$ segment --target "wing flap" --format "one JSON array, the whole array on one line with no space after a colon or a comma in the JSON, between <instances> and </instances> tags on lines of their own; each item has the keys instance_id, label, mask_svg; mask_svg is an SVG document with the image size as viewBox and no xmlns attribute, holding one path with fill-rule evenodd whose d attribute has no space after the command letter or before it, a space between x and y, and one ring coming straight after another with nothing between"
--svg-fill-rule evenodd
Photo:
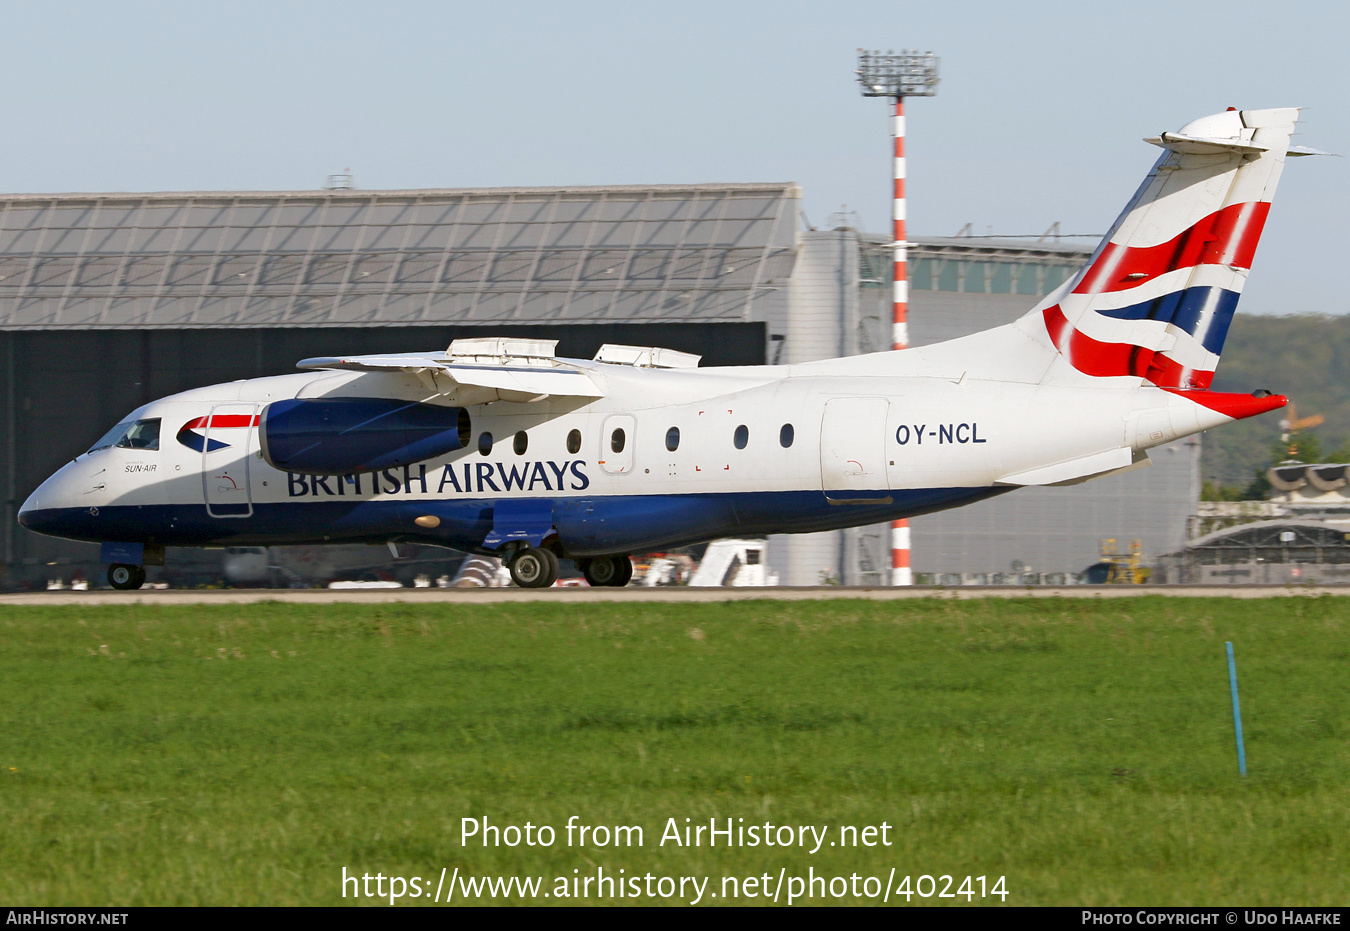
<instances>
[{"instance_id":1,"label":"wing flap","mask_svg":"<svg viewBox=\"0 0 1350 931\"><path fill-rule=\"evenodd\" d=\"M564 369L489 367L446 365L435 370L438 375L445 375L462 385L487 388L533 395L599 398L605 395L586 374L577 370Z\"/></svg>"}]
</instances>

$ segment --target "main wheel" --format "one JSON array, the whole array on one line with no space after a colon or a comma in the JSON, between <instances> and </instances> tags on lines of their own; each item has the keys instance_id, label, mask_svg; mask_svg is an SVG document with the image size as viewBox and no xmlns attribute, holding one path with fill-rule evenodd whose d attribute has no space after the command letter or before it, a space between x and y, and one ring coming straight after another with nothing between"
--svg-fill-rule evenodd
<instances>
[{"instance_id":1,"label":"main wheel","mask_svg":"<svg viewBox=\"0 0 1350 931\"><path fill-rule=\"evenodd\" d=\"M590 585L594 587L625 587L631 579L633 571L632 562L626 555L596 557L586 561L582 568L583 574Z\"/></svg>"},{"instance_id":2,"label":"main wheel","mask_svg":"<svg viewBox=\"0 0 1350 931\"><path fill-rule=\"evenodd\" d=\"M517 586L524 588L541 588L550 586L557 580L559 569L558 558L548 549L531 547L520 551L511 562L509 569L512 579Z\"/></svg>"},{"instance_id":3,"label":"main wheel","mask_svg":"<svg viewBox=\"0 0 1350 931\"><path fill-rule=\"evenodd\" d=\"M113 564L108 569L107 578L112 588L120 590L133 590L138 589L144 584L146 576L144 568L140 566L121 564Z\"/></svg>"}]
</instances>

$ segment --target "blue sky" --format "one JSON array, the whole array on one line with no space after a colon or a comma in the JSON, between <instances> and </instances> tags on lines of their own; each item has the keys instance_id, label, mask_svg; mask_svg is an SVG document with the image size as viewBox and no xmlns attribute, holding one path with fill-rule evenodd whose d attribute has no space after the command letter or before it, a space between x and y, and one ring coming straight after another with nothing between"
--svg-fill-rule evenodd
<instances>
[{"instance_id":1,"label":"blue sky","mask_svg":"<svg viewBox=\"0 0 1350 931\"><path fill-rule=\"evenodd\" d=\"M970 222L978 233L1034 233L1058 221L1067 232L1103 232L1156 156L1140 139L1226 107L1304 106L1301 144L1350 155L1346 5L1329 3L873 3L530 3L63 3L6 5L7 49L0 63L10 135L0 155L0 189L17 192L306 189L348 166L364 188L453 187L793 180L804 185L806 215L819 227L845 204L869 231L885 231L889 206L889 139L885 101L861 98L852 76L857 47L931 49L943 59L939 95L909 102L910 230L917 235L948 235ZM1294 159L1288 167L1241 309L1258 313L1347 312L1350 301L1331 273L1341 266L1347 232L1341 213L1350 202L1350 159Z\"/></svg>"}]
</instances>

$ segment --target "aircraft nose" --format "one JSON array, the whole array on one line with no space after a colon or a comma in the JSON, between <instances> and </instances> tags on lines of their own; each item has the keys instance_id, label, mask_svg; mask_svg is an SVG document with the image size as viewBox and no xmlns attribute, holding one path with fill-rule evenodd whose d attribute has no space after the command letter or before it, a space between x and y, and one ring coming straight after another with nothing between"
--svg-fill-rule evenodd
<instances>
[{"instance_id":1,"label":"aircraft nose","mask_svg":"<svg viewBox=\"0 0 1350 931\"><path fill-rule=\"evenodd\" d=\"M21 507L17 516L18 523L27 530L48 535L79 539L86 538L85 515L88 509L83 507L74 498L69 487L72 474L68 464L51 476L29 495Z\"/></svg>"},{"instance_id":2,"label":"aircraft nose","mask_svg":"<svg viewBox=\"0 0 1350 931\"><path fill-rule=\"evenodd\" d=\"M19 511L17 517L18 523L27 530L48 535L61 535L67 510L51 502L50 495L44 493L45 483L27 497Z\"/></svg>"},{"instance_id":3,"label":"aircraft nose","mask_svg":"<svg viewBox=\"0 0 1350 931\"><path fill-rule=\"evenodd\" d=\"M44 491L47 485L45 481L42 486L34 490L25 500L19 510L17 517L18 523L27 529L34 530L34 515L43 509L44 503Z\"/></svg>"},{"instance_id":4,"label":"aircraft nose","mask_svg":"<svg viewBox=\"0 0 1350 931\"><path fill-rule=\"evenodd\" d=\"M27 529L32 530L31 521L33 513L41 507L38 492L34 491L28 497L20 508L17 517L18 523Z\"/></svg>"}]
</instances>

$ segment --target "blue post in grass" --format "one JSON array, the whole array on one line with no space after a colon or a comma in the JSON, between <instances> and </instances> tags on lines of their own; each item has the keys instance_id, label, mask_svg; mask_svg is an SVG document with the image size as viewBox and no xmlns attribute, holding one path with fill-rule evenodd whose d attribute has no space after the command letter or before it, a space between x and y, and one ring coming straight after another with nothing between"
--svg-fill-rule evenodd
<instances>
[{"instance_id":1,"label":"blue post in grass","mask_svg":"<svg viewBox=\"0 0 1350 931\"><path fill-rule=\"evenodd\" d=\"M1240 775L1245 777L1247 773L1246 768L1244 743L1239 702L1234 653L1232 642L1227 642L1226 646L1229 670L1235 732Z\"/></svg>"}]
</instances>

